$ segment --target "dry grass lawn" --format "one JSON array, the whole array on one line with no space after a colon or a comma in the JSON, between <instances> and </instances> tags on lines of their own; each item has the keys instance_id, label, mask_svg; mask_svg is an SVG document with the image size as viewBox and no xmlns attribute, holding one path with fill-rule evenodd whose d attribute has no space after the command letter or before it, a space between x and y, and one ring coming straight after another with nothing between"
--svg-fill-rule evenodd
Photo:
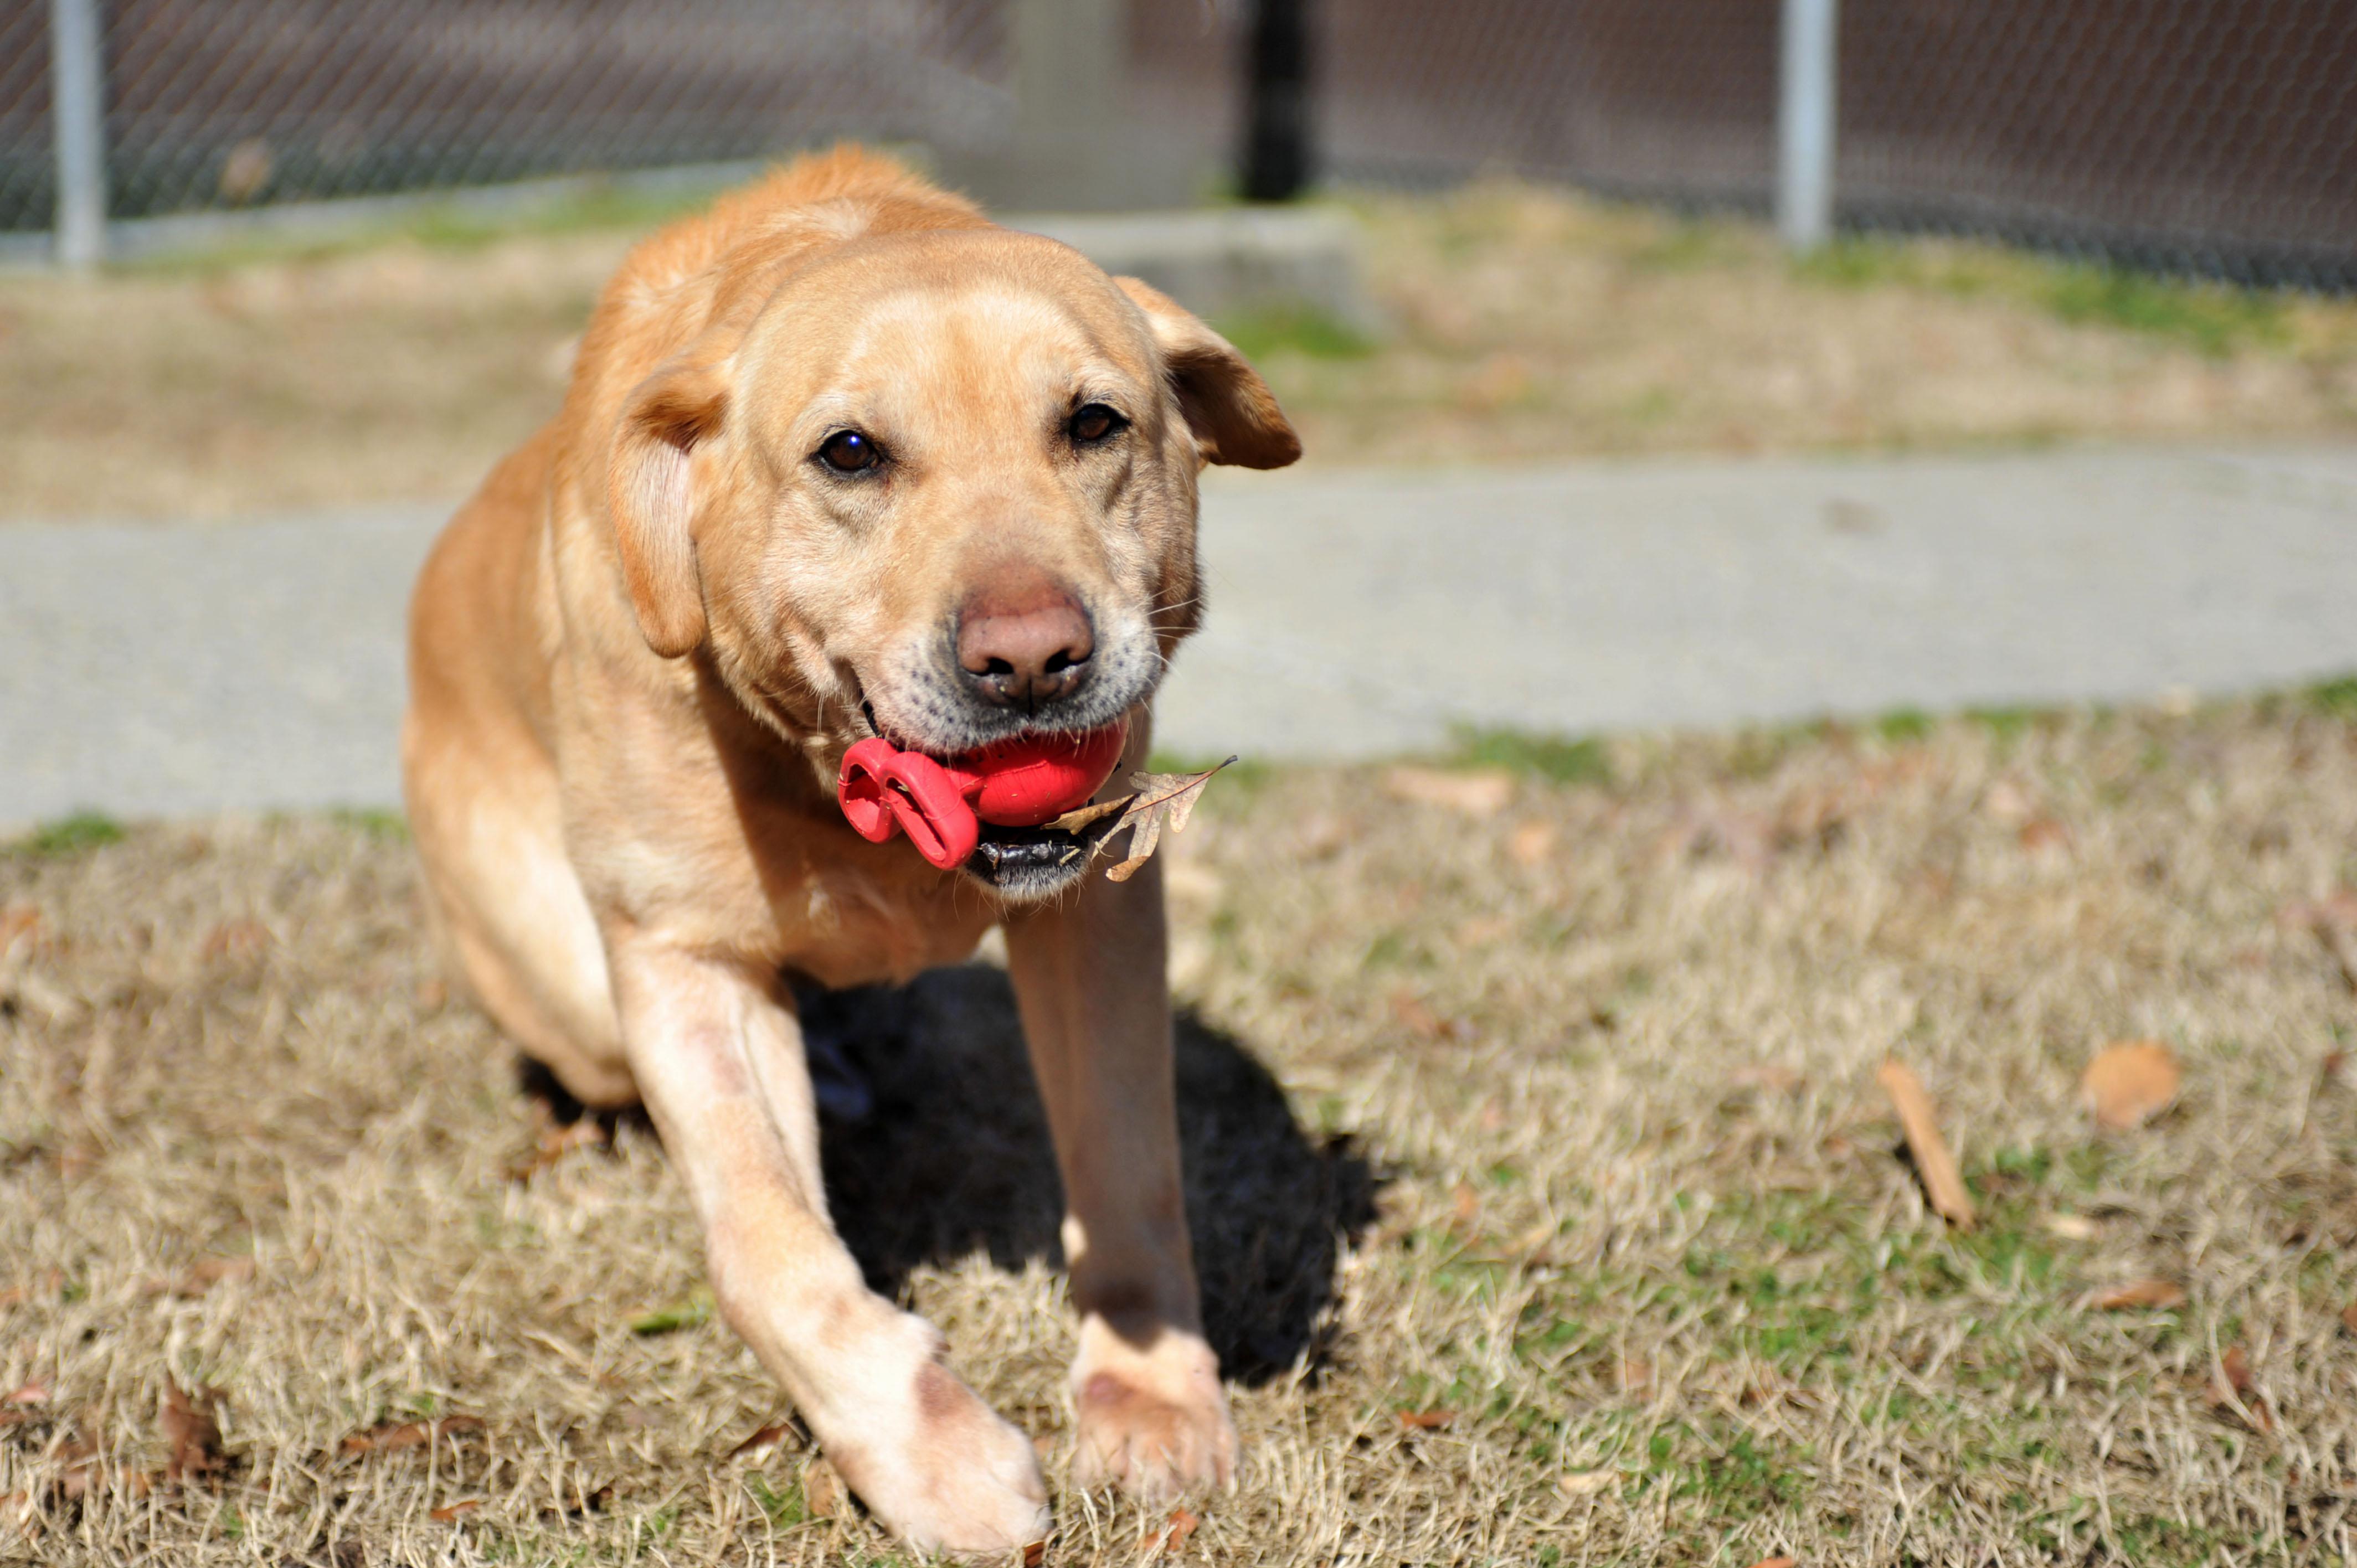
<instances>
[{"instance_id":1,"label":"dry grass lawn","mask_svg":"<svg viewBox=\"0 0 2357 1568\"><path fill-rule=\"evenodd\" d=\"M1382 769L1249 772L1216 783L1172 865L1188 1154L1211 1317L1251 1449L1240 1487L1175 1516L1062 1491L1050 1563L2341 1563L2357 1546L2357 693L2181 714L2083 715L1574 746L1490 737L1476 753L1514 767L1512 800ZM743 1348L700 1308L697 1251L678 1182L643 1124L553 1132L502 1041L431 975L397 826L315 819L54 831L0 861L0 1561L54 1563L882 1563L892 1545L836 1501L797 1432L735 1452L787 1412ZM958 1366L1063 1465L1069 1445L1052 1177L999 972L982 964L813 1008L876 1090L874 1114L828 1130L837 1211L874 1276L948 1328ZM1983 1215L1963 1234L1928 1210L1874 1071L1895 1055L1928 1085ZM2177 1103L2136 1131L2098 1133L2076 1101L2081 1069L2107 1040L2163 1040L2186 1069ZM2090 1294L2148 1280L2158 1303L2100 1310ZM217 1404L218 1443L172 1403Z\"/></svg>"},{"instance_id":2,"label":"dry grass lawn","mask_svg":"<svg viewBox=\"0 0 2357 1568\"><path fill-rule=\"evenodd\" d=\"M2187 287L1948 243L1857 242L1796 270L1756 224L1693 221L1527 187L1491 184L1441 197L1361 197L1372 292L1390 326L1375 345L1318 320L1223 322L1262 362L1320 462L2010 444L2074 437L2172 440L2357 435L2357 305ZM84 281L26 274L0 276L0 518L215 517L393 499L455 499L557 406L573 337L633 233L619 219L652 220L609 204L538 220L556 231L497 235L426 222L414 233L354 248L135 268Z\"/></svg>"}]
</instances>

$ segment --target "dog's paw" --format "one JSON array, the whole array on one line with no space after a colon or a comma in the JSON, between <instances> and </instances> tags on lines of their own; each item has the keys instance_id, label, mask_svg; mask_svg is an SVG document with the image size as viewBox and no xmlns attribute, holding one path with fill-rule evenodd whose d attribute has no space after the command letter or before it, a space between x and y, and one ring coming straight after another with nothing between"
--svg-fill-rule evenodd
<instances>
[{"instance_id":1,"label":"dog's paw","mask_svg":"<svg viewBox=\"0 0 2357 1568\"><path fill-rule=\"evenodd\" d=\"M830 1460L880 1523L919 1551L964 1555L1002 1555L1046 1539L1051 1521L1036 1455L1029 1438L1001 1418L948 1369L929 1359L916 1370L904 1408L882 1423L895 1429L867 1440L828 1443Z\"/></svg>"},{"instance_id":2,"label":"dog's paw","mask_svg":"<svg viewBox=\"0 0 2357 1568\"><path fill-rule=\"evenodd\" d=\"M1085 1488L1111 1482L1148 1499L1167 1498L1189 1490L1228 1484L1233 1479L1238 1443L1212 1351L1196 1336L1166 1334L1150 1353L1092 1369L1087 1357L1075 1373L1078 1435L1071 1478Z\"/></svg>"}]
</instances>

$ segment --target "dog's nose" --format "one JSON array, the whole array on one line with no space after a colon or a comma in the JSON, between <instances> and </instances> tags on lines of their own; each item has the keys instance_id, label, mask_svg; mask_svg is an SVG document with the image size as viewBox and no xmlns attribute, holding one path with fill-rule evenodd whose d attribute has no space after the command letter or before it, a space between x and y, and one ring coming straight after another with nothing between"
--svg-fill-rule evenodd
<instances>
[{"instance_id":1,"label":"dog's nose","mask_svg":"<svg viewBox=\"0 0 2357 1568\"><path fill-rule=\"evenodd\" d=\"M1071 595L1060 587L1043 585L1016 594L983 594L969 601L959 616L955 639L956 660L970 686L985 700L999 704L1036 708L1071 694L1086 680L1094 638L1089 617Z\"/></svg>"}]
</instances>

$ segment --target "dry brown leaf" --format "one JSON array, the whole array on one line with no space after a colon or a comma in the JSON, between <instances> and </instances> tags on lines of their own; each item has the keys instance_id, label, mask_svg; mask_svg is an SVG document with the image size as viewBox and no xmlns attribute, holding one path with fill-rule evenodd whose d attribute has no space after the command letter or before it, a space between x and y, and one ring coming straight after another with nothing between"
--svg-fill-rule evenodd
<instances>
[{"instance_id":1,"label":"dry brown leaf","mask_svg":"<svg viewBox=\"0 0 2357 1568\"><path fill-rule=\"evenodd\" d=\"M1417 1036L1428 1040L1458 1039L1469 1033L1463 1025L1454 1020L1442 1018L1412 992L1403 989L1394 992L1390 1000L1393 1011L1401 1023Z\"/></svg>"},{"instance_id":2,"label":"dry brown leaf","mask_svg":"<svg viewBox=\"0 0 2357 1568\"><path fill-rule=\"evenodd\" d=\"M2018 838L2020 846L2025 853L2038 854L2065 849L2070 845L2071 836L2065 825L2050 818L2035 818L2024 823L2018 830Z\"/></svg>"},{"instance_id":3,"label":"dry brown leaf","mask_svg":"<svg viewBox=\"0 0 2357 1568\"><path fill-rule=\"evenodd\" d=\"M482 1498L467 1498L454 1501L430 1510L429 1518L436 1522L449 1522L479 1509L482 1505Z\"/></svg>"},{"instance_id":4,"label":"dry brown leaf","mask_svg":"<svg viewBox=\"0 0 2357 1568\"><path fill-rule=\"evenodd\" d=\"M450 1415L434 1421L386 1422L363 1433L352 1434L341 1440L339 1452L347 1455L393 1451L424 1445L438 1437L485 1431L483 1421L469 1415Z\"/></svg>"},{"instance_id":5,"label":"dry brown leaf","mask_svg":"<svg viewBox=\"0 0 2357 1568\"><path fill-rule=\"evenodd\" d=\"M2113 1286L2089 1293L2080 1304L2085 1310L2117 1311L2137 1309L2169 1309L2183 1305L2188 1296L2182 1287L2169 1280L2155 1277Z\"/></svg>"},{"instance_id":6,"label":"dry brown leaf","mask_svg":"<svg viewBox=\"0 0 2357 1568\"><path fill-rule=\"evenodd\" d=\"M1436 1430L1448 1428L1457 1418L1457 1412L1447 1409L1431 1409L1418 1412L1399 1411L1394 1413L1400 1427L1408 1430Z\"/></svg>"},{"instance_id":7,"label":"dry brown leaf","mask_svg":"<svg viewBox=\"0 0 2357 1568\"><path fill-rule=\"evenodd\" d=\"M2158 1040L2115 1042L2096 1054L2083 1073L2081 1084L2082 1101L2103 1129L2118 1132L2134 1129L2174 1102L2181 1083L2181 1070L2171 1049Z\"/></svg>"},{"instance_id":8,"label":"dry brown leaf","mask_svg":"<svg viewBox=\"0 0 2357 1568\"><path fill-rule=\"evenodd\" d=\"M1129 781L1135 793L1120 803L1120 819L1096 843L1126 829L1130 832L1127 857L1106 870L1107 879L1124 883L1152 856L1166 828L1173 834L1182 831L1209 780L1237 759L1232 756L1213 768L1196 774L1133 774ZM1079 813L1058 819L1054 826Z\"/></svg>"},{"instance_id":9,"label":"dry brown leaf","mask_svg":"<svg viewBox=\"0 0 2357 1568\"><path fill-rule=\"evenodd\" d=\"M1023 1568L1040 1568L1047 1550L1047 1542L1044 1539L1027 1543L1022 1552Z\"/></svg>"},{"instance_id":10,"label":"dry brown leaf","mask_svg":"<svg viewBox=\"0 0 2357 1568\"><path fill-rule=\"evenodd\" d=\"M2357 1336L2357 1302L2353 1302L2341 1314L2341 1320L2345 1328L2353 1336Z\"/></svg>"},{"instance_id":11,"label":"dry brown leaf","mask_svg":"<svg viewBox=\"0 0 2357 1568\"><path fill-rule=\"evenodd\" d=\"M806 1511L812 1519L837 1518L847 1510L850 1492L837 1471L826 1458L813 1457L803 1468L802 1485Z\"/></svg>"},{"instance_id":12,"label":"dry brown leaf","mask_svg":"<svg viewBox=\"0 0 2357 1568\"><path fill-rule=\"evenodd\" d=\"M1878 1069L1877 1078L1895 1107L1920 1178L1934 1208L1959 1230L1970 1230L1976 1221L1975 1208L1955 1162L1939 1129L1935 1108L1915 1074L1902 1063L1890 1058Z\"/></svg>"},{"instance_id":13,"label":"dry brown leaf","mask_svg":"<svg viewBox=\"0 0 2357 1568\"><path fill-rule=\"evenodd\" d=\"M1139 1543L1141 1552L1151 1553L1178 1551L1195 1531L1200 1521L1197 1516L1184 1508L1173 1509L1163 1525L1149 1530L1141 1539Z\"/></svg>"},{"instance_id":14,"label":"dry brown leaf","mask_svg":"<svg viewBox=\"0 0 2357 1568\"><path fill-rule=\"evenodd\" d=\"M605 1144L605 1132L596 1118L586 1115L573 1122L559 1124L552 1120L544 1121L537 1133L535 1150L531 1157L510 1167L510 1179L522 1183L560 1162L565 1155L576 1149L600 1146Z\"/></svg>"},{"instance_id":15,"label":"dry brown leaf","mask_svg":"<svg viewBox=\"0 0 2357 1568\"><path fill-rule=\"evenodd\" d=\"M1554 824L1543 822L1530 822L1517 826L1508 839L1508 854L1517 865L1533 868L1545 862L1555 852L1559 839L1558 832Z\"/></svg>"},{"instance_id":16,"label":"dry brown leaf","mask_svg":"<svg viewBox=\"0 0 2357 1568\"><path fill-rule=\"evenodd\" d=\"M1631 1355L1624 1355L1618 1367L1618 1385L1622 1394L1641 1395L1650 1391L1653 1382L1653 1370L1650 1363L1641 1358Z\"/></svg>"},{"instance_id":17,"label":"dry brown leaf","mask_svg":"<svg viewBox=\"0 0 2357 1568\"><path fill-rule=\"evenodd\" d=\"M790 1430L789 1423L781 1422L762 1426L729 1450L726 1456L730 1461L774 1448Z\"/></svg>"},{"instance_id":18,"label":"dry brown leaf","mask_svg":"<svg viewBox=\"0 0 2357 1568\"><path fill-rule=\"evenodd\" d=\"M1594 1495L1611 1487L1620 1478L1619 1473L1609 1468L1567 1473L1558 1478L1557 1488L1569 1496L1578 1497Z\"/></svg>"},{"instance_id":19,"label":"dry brown leaf","mask_svg":"<svg viewBox=\"0 0 2357 1568\"><path fill-rule=\"evenodd\" d=\"M37 939L45 919L38 907L24 903L13 903L0 908L0 959L5 959L21 943L28 946Z\"/></svg>"},{"instance_id":20,"label":"dry brown leaf","mask_svg":"<svg viewBox=\"0 0 2357 1568\"><path fill-rule=\"evenodd\" d=\"M2241 1343L2230 1346L2221 1357L2216 1375L2212 1378L2207 1392L2212 1406L2241 1417L2259 1433L2272 1432L2275 1423L2265 1398L2256 1392L2247 1356Z\"/></svg>"},{"instance_id":21,"label":"dry brown leaf","mask_svg":"<svg viewBox=\"0 0 2357 1568\"><path fill-rule=\"evenodd\" d=\"M221 1468L225 1462L216 1414L219 1394L200 1387L193 1396L173 1380L167 1379L157 1422L170 1449L165 1474L167 1480L178 1481Z\"/></svg>"},{"instance_id":22,"label":"dry brown leaf","mask_svg":"<svg viewBox=\"0 0 2357 1568\"><path fill-rule=\"evenodd\" d=\"M1788 1556L1779 1556L1762 1560L1752 1568L1795 1568L1795 1560Z\"/></svg>"},{"instance_id":23,"label":"dry brown leaf","mask_svg":"<svg viewBox=\"0 0 2357 1568\"><path fill-rule=\"evenodd\" d=\"M1470 1185L1460 1182L1453 1188L1451 1197L1452 1212L1459 1226L1469 1229L1478 1222L1480 1212L1479 1195Z\"/></svg>"},{"instance_id":24,"label":"dry brown leaf","mask_svg":"<svg viewBox=\"0 0 2357 1568\"><path fill-rule=\"evenodd\" d=\"M1383 785L1387 793L1400 800L1450 810L1476 818L1493 817L1513 800L1516 781L1512 774L1499 769L1449 770L1404 765L1392 768L1384 775Z\"/></svg>"}]
</instances>

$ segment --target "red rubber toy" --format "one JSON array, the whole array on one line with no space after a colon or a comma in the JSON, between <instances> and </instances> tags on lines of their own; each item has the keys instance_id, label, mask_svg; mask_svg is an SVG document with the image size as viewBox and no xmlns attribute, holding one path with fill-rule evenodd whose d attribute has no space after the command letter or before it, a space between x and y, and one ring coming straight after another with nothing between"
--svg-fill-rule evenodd
<instances>
[{"instance_id":1,"label":"red rubber toy","mask_svg":"<svg viewBox=\"0 0 2357 1568\"><path fill-rule=\"evenodd\" d=\"M1110 774L1125 742L1125 724L1117 723L1083 736L1028 736L943 762L919 752L902 752L880 736L860 741L846 753L838 780L838 800L848 822L865 838L879 843L904 831L925 860L944 870L960 865L975 852L982 824L1036 828L1086 802Z\"/></svg>"}]
</instances>

